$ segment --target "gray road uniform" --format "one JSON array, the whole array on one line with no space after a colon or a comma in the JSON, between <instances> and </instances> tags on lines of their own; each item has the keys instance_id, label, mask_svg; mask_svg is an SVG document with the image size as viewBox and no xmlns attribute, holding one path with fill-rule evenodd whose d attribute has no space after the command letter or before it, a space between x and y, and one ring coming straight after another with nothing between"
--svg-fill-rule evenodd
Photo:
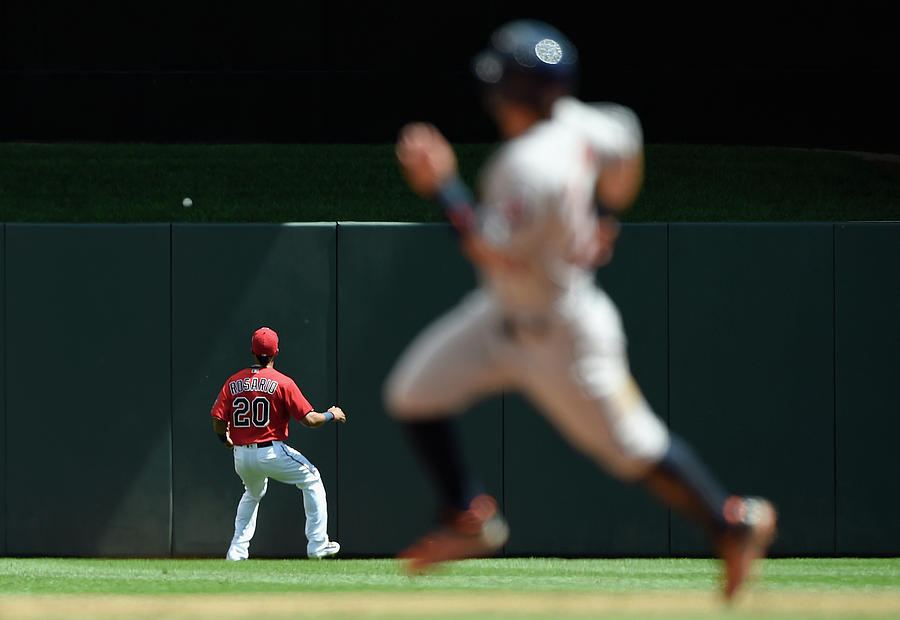
<instances>
[{"instance_id":1,"label":"gray road uniform","mask_svg":"<svg viewBox=\"0 0 900 620\"><path fill-rule=\"evenodd\" d=\"M611 299L594 284L594 269L579 265L572 257L593 241L597 218L593 195L598 173L606 160L636 156L642 149L641 129L635 116L624 107L608 104L590 106L568 96L555 102L552 117L504 144L482 171L477 235L509 259L508 264L478 266L480 286L422 332L399 359L386 384L386 400L397 417L407 420L432 418L462 412L475 398L514 388L525 394L571 443L621 478L634 480L662 457L669 445L668 431L649 407L630 375L621 318Z\"/></svg>"}]
</instances>

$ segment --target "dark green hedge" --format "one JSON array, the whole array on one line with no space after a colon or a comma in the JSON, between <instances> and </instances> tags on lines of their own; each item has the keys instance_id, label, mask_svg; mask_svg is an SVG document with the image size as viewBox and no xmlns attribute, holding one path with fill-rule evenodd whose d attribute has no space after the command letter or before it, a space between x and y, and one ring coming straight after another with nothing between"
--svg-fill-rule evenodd
<instances>
[{"instance_id":1,"label":"dark green hedge","mask_svg":"<svg viewBox=\"0 0 900 620\"><path fill-rule=\"evenodd\" d=\"M405 188L394 160L392 145L268 145L54 144L0 143L0 217L7 222L164 222L402 221L434 221L440 216ZM641 197L625 219L629 221L837 221L900 219L900 170L847 153L778 148L671 145L650 145L647 149L647 178ZM494 145L457 145L463 176L471 181ZM193 199L191 208L181 206L184 196Z\"/></svg>"}]
</instances>

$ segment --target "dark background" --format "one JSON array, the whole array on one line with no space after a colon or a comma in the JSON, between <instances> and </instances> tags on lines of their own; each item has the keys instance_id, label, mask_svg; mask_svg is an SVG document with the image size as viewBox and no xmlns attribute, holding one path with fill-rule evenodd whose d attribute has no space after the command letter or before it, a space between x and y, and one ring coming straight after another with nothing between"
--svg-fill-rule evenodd
<instances>
[{"instance_id":1,"label":"dark background","mask_svg":"<svg viewBox=\"0 0 900 620\"><path fill-rule=\"evenodd\" d=\"M900 99L892 90L899 76L895 26L886 2L832 2L542 3L491 1L442 3L257 1L61 2L46 0L0 0L0 140L31 140L258 142L391 142L403 121L420 118L437 122L453 141L491 141L496 135L483 113L467 67L471 56L482 48L491 30L509 18L538 17L556 25L571 37L580 50L584 72L581 94L587 100L614 100L632 106L643 119L648 142L763 144L898 152L900 141L895 115Z\"/></svg>"}]
</instances>

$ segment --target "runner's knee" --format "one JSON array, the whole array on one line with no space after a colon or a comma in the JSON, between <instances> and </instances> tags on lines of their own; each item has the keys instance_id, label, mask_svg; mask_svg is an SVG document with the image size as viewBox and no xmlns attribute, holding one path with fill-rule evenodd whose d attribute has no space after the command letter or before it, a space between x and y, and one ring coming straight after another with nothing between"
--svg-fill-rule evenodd
<instances>
[{"instance_id":1,"label":"runner's knee","mask_svg":"<svg viewBox=\"0 0 900 620\"><path fill-rule=\"evenodd\" d=\"M659 462L668 448L669 442L668 430L654 414L647 403L642 399L611 424L611 428L615 449L609 464L613 474L626 481L634 482L643 478L649 469Z\"/></svg>"},{"instance_id":2,"label":"runner's knee","mask_svg":"<svg viewBox=\"0 0 900 620\"><path fill-rule=\"evenodd\" d=\"M395 372L386 380L383 396L384 404L389 415L396 420L413 420L436 416L432 405L420 391L416 389L415 382L407 375Z\"/></svg>"}]
</instances>

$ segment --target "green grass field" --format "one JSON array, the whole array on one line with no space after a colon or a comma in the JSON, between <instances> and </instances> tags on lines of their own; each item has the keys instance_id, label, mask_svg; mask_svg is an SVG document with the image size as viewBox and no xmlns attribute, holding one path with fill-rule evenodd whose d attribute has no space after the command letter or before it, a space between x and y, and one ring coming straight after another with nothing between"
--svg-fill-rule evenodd
<instances>
[{"instance_id":1,"label":"green grass field","mask_svg":"<svg viewBox=\"0 0 900 620\"><path fill-rule=\"evenodd\" d=\"M390 144L362 145L282 145L42 144L0 143L0 222L298 222L321 221L436 221L442 219L433 207L412 194L402 181ZM849 153L784 148L650 144L647 148L646 183L635 205L623 218L629 222L724 221L829 221L900 220L900 157L874 161ZM462 176L471 183L494 147L489 144L457 144ZM182 198L192 197L193 207L183 208Z\"/></svg>"},{"instance_id":2,"label":"green grass field","mask_svg":"<svg viewBox=\"0 0 900 620\"><path fill-rule=\"evenodd\" d=\"M665 619L680 618L900 618L900 559L776 559L763 562L763 575L731 605L725 605L718 594L718 562L701 559L567 559L543 558L474 560L453 564L425 577L407 577L395 560L253 560L236 564L217 560L0 559L0 618L370 618L480 619L485 618L652 618Z\"/></svg>"}]
</instances>

